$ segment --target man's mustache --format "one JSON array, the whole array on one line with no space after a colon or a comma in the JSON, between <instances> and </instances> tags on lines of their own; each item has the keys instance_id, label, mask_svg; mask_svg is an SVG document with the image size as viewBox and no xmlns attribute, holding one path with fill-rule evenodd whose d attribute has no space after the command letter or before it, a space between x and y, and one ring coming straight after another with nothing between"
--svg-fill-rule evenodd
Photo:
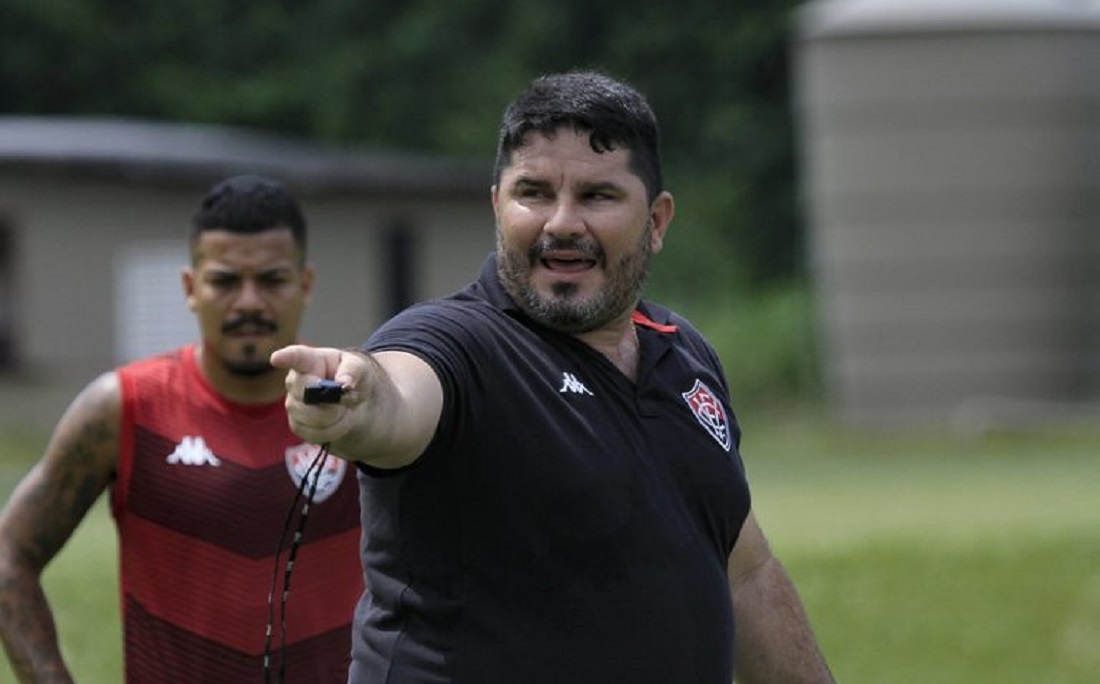
<instances>
[{"instance_id":1,"label":"man's mustache","mask_svg":"<svg viewBox=\"0 0 1100 684\"><path fill-rule=\"evenodd\" d=\"M253 327L263 332L276 332L279 326L273 321L258 314L245 314L237 318L224 323L221 329L223 333L232 333L244 327Z\"/></svg>"},{"instance_id":2,"label":"man's mustache","mask_svg":"<svg viewBox=\"0 0 1100 684\"><path fill-rule=\"evenodd\" d=\"M532 263L542 258L546 252L560 250L576 251L585 254L602 264L604 257L604 252L597 242L580 238L552 238L546 237L532 244L527 253Z\"/></svg>"}]
</instances>

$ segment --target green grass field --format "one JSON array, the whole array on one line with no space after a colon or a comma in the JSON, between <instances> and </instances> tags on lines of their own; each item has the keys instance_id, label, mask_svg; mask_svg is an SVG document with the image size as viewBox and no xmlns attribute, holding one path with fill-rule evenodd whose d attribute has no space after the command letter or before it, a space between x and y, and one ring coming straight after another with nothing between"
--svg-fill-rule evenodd
<instances>
[{"instance_id":1,"label":"green grass field","mask_svg":"<svg viewBox=\"0 0 1100 684\"><path fill-rule=\"evenodd\" d=\"M908 433L872 434L843 430L812 417L771 419L762 416L742 418L746 434L741 447L753 485L757 514L774 547L799 586L820 641L839 682L847 684L995 684L1095 684L1100 671L1100 427L973 437ZM90 684L120 682L114 534L105 505L100 504L47 572L47 587L57 612L66 653L81 683ZM5 498L38 444L32 438L14 436L0 464L0 495Z\"/></svg>"},{"instance_id":2,"label":"green grass field","mask_svg":"<svg viewBox=\"0 0 1100 684\"><path fill-rule=\"evenodd\" d=\"M1062 684L1100 682L1100 431L1076 430L970 438L905 434L854 435L819 425L775 424L755 435L749 429L742 447L755 490L757 515L801 590L824 649L839 681L851 684L885 682Z\"/></svg>"}]
</instances>

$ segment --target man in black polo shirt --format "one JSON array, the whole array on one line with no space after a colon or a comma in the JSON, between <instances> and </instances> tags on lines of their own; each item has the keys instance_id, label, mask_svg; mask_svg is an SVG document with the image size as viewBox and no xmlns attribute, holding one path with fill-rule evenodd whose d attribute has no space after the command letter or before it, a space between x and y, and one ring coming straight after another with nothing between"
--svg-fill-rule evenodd
<instances>
[{"instance_id":1,"label":"man in black polo shirt","mask_svg":"<svg viewBox=\"0 0 1100 684\"><path fill-rule=\"evenodd\" d=\"M357 610L351 684L715 684L775 682L832 683L795 590L753 519L724 372L713 349L685 319L640 297L652 254L659 251L674 213L673 198L662 185L656 120L643 96L623 82L592 72L570 72L537 78L504 112L492 193L498 245L475 283L447 298L414 306L380 327L359 352L291 346L273 354L272 363L288 370L288 412L295 432L359 463L365 538L363 561L370 589ZM337 404L306 404L300 399L307 384L332 378L345 389Z\"/></svg>"}]
</instances>

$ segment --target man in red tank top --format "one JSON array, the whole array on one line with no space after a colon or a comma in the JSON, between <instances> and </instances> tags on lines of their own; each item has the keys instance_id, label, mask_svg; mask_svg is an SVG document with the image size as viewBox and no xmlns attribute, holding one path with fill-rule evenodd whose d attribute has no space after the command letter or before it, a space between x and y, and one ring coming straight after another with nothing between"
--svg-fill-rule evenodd
<instances>
[{"instance_id":1,"label":"man in red tank top","mask_svg":"<svg viewBox=\"0 0 1100 684\"><path fill-rule=\"evenodd\" d=\"M100 494L109 489L111 509L118 529L126 680L130 684L290 682L343 684L347 679L352 613L364 586L358 557L359 529L358 491L354 469L338 458L317 459L318 450L290 432L284 406L285 375L268 364L270 352L295 341L311 291L313 272L306 262L306 222L296 201L279 182L256 176L238 176L219 183L205 196L193 221L190 265L183 270L183 289L201 330L201 342L107 372L90 383L74 400L58 424L42 458L19 485L0 516L0 634L19 682L73 682L60 651L54 621L40 581L43 568L59 551ZM292 572L286 570L289 539L302 521L301 490L314 492ZM286 583L294 590L283 602Z\"/></svg>"}]
</instances>

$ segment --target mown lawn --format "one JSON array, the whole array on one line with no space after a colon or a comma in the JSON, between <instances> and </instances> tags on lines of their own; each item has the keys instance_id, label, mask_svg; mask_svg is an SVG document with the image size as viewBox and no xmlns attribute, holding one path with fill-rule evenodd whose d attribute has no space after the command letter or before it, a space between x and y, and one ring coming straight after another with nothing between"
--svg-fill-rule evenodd
<instances>
[{"instance_id":1,"label":"mown lawn","mask_svg":"<svg viewBox=\"0 0 1100 684\"><path fill-rule=\"evenodd\" d=\"M921 434L859 434L812 422L765 424L755 435L749 426L742 447L754 487L758 517L801 590L824 649L840 682L1060 684L1100 682L1100 427L974 437Z\"/></svg>"},{"instance_id":2,"label":"mown lawn","mask_svg":"<svg viewBox=\"0 0 1100 684\"><path fill-rule=\"evenodd\" d=\"M761 417L743 417L745 432L742 449L753 487L758 518L799 587L820 640L838 680L847 684L926 684L1094 684L1100 674L1100 426L969 437L927 433L870 433L839 429L825 421L805 416ZM114 533L102 501L46 575L47 587L57 612L65 651L81 683L104 684L120 681ZM36 440L15 435L0 465L0 497L5 498L37 446Z\"/></svg>"}]
</instances>

